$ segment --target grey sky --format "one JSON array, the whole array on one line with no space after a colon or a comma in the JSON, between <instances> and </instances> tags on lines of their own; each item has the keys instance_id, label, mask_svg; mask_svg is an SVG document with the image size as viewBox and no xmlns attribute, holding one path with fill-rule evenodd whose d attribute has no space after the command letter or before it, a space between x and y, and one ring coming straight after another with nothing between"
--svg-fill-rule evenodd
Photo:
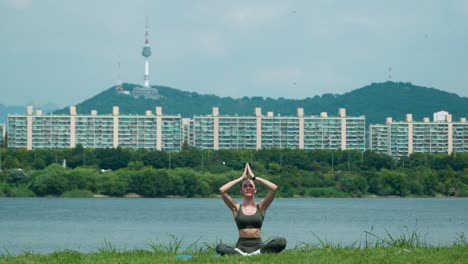
<instances>
[{"instance_id":1,"label":"grey sky","mask_svg":"<svg viewBox=\"0 0 468 264\"><path fill-rule=\"evenodd\" d=\"M143 84L144 62L141 51L144 44L146 15L149 20L149 39L153 54L150 60L150 84L164 85L187 91L233 97L252 96L302 98L329 93L341 94L369 84L388 80L390 67L393 81L402 81L468 96L468 0L360 1L296 1L292 0L270 1L168 0L164 1L120 0L0 0L0 60L1 104L13 105L30 103L41 104L52 102L62 106L78 103L114 85L118 78L117 63L121 62L121 77L123 82Z\"/></svg>"}]
</instances>

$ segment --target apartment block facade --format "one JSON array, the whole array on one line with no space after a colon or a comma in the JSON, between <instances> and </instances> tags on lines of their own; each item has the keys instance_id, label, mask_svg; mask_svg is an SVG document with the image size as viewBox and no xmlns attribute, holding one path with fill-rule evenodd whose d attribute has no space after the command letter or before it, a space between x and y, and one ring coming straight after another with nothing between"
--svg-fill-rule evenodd
<instances>
[{"instance_id":1,"label":"apartment block facade","mask_svg":"<svg viewBox=\"0 0 468 264\"><path fill-rule=\"evenodd\" d=\"M32 149L43 148L73 148L79 144L86 148L115 148L120 147L136 149L151 149L169 151L180 151L184 142L191 146L201 149L221 150L226 149L257 149L279 148L302 149L350 149L363 151L367 149L399 158L415 153L439 153L468 152L468 124L465 117L454 122L448 112L435 112L433 122L426 118L421 121L414 121L411 114L407 114L405 121L394 121L389 117L384 124L370 125L368 137L366 135L365 117L347 117L345 108L339 109L338 116L329 116L325 111L316 116L305 116L302 108L297 108L297 116L282 116L269 111L263 116L261 108L256 108L253 116L238 116L220 115L219 108L214 106L212 114L190 118L181 118L181 116L163 115L161 107L156 107L154 113L148 111L143 115L120 115L118 107L114 107L111 115L100 115L94 110L89 114L77 114L75 106L70 107L70 113L63 115L44 114L39 110L34 111L30 105L25 115L8 115L7 126L0 124L0 144L4 143L7 135L7 147ZM365 139L368 138L368 147Z\"/></svg>"},{"instance_id":2,"label":"apartment block facade","mask_svg":"<svg viewBox=\"0 0 468 264\"><path fill-rule=\"evenodd\" d=\"M427 117L420 121L414 121L411 113L407 114L405 121L394 122L390 117L386 119L386 124L369 125L369 146L370 150L380 153L387 154L395 158L400 158L415 153L445 153L450 154L454 152L468 152L468 125L466 118L462 118L458 121L452 121L452 115L443 111L434 114L434 118L432 122Z\"/></svg>"},{"instance_id":3,"label":"apartment block facade","mask_svg":"<svg viewBox=\"0 0 468 264\"><path fill-rule=\"evenodd\" d=\"M272 111L263 116L260 108L256 108L254 116L237 116L219 115L219 107L214 107L211 115L182 118L178 116L172 116L162 115L162 107L157 107L154 114L150 111L146 111L145 115L120 115L118 106L113 108L113 113L109 115L98 115L94 109L89 115L77 114L76 108L72 106L69 114L63 115L44 114L39 110L33 111L33 107L28 107L26 115L8 115L8 147L32 149L41 148L73 148L79 144L86 148L112 148L121 147L137 149L152 149L168 151L180 151L184 142L196 148L217 150L226 149L255 149L278 148L313 149L348 149L365 150L365 117L347 117L345 109L340 109L338 116L330 117L324 112L317 116L305 116L302 108L297 109L297 116L286 116L274 115Z\"/></svg>"},{"instance_id":4,"label":"apartment block facade","mask_svg":"<svg viewBox=\"0 0 468 264\"><path fill-rule=\"evenodd\" d=\"M185 127L188 132L189 144L199 149L256 149L279 148L302 149L345 149L365 150L365 117L347 117L345 109L340 109L338 117L330 117L324 112L317 116L305 116L302 108L297 108L297 116L286 116L274 115L272 111L263 116L260 108L255 108L255 116L234 116L220 115L218 107L214 107L211 115L203 116L194 116Z\"/></svg>"},{"instance_id":5,"label":"apartment block facade","mask_svg":"<svg viewBox=\"0 0 468 264\"><path fill-rule=\"evenodd\" d=\"M146 111L145 115L119 115L119 107L114 107L112 115L100 115L94 110L88 115L77 114L75 106L70 107L70 113L66 115L44 115L40 109L33 113L33 108L29 105L26 115L8 115L8 148L25 148L29 150L39 148L73 148L79 144L86 148L113 148L122 147L138 149L153 149L169 151L178 151L181 147L182 129L180 116L163 116L161 107L157 107L154 114L150 111Z\"/></svg>"}]
</instances>

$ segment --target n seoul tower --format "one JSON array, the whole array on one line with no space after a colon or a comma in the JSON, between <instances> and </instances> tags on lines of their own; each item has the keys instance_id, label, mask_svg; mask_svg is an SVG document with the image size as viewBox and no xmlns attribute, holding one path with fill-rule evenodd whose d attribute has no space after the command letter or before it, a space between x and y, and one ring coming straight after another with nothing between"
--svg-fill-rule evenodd
<instances>
[{"instance_id":1,"label":"n seoul tower","mask_svg":"<svg viewBox=\"0 0 468 264\"><path fill-rule=\"evenodd\" d=\"M145 41L145 45L143 48L142 52L142 56L145 57L145 68L144 83L144 87L150 87L149 80L149 58L151 55L151 48L149 44L148 37L148 19L146 16L146 28Z\"/></svg>"}]
</instances>

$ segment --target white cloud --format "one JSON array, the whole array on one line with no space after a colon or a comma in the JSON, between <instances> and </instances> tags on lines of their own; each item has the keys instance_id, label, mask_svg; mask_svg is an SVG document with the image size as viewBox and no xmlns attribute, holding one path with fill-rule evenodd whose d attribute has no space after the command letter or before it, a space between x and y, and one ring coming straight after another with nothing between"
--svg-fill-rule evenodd
<instances>
[{"instance_id":1,"label":"white cloud","mask_svg":"<svg viewBox=\"0 0 468 264\"><path fill-rule=\"evenodd\" d=\"M3 0L2 2L7 6L12 7L10 8L21 9L26 9L31 7L32 5L32 0Z\"/></svg>"}]
</instances>

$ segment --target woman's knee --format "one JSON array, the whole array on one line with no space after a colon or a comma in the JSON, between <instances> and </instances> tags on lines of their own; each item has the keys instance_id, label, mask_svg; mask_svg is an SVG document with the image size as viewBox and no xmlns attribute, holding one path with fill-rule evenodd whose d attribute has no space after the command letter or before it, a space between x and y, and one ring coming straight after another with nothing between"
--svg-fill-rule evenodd
<instances>
[{"instance_id":1,"label":"woman's knee","mask_svg":"<svg viewBox=\"0 0 468 264\"><path fill-rule=\"evenodd\" d=\"M285 238L279 237L280 238L276 238L274 243L275 247L275 251L279 253L279 252L283 251L286 247L287 243L287 240Z\"/></svg>"},{"instance_id":2,"label":"woman's knee","mask_svg":"<svg viewBox=\"0 0 468 264\"><path fill-rule=\"evenodd\" d=\"M216 246L216 252L219 254L223 255L227 254L229 255L233 254L237 254L239 253L234 250L234 247L230 246L226 244L221 243Z\"/></svg>"},{"instance_id":3,"label":"woman's knee","mask_svg":"<svg viewBox=\"0 0 468 264\"><path fill-rule=\"evenodd\" d=\"M274 239L276 244L279 246L281 246L286 247L287 243L287 240L285 238L281 237L277 238Z\"/></svg>"},{"instance_id":4,"label":"woman's knee","mask_svg":"<svg viewBox=\"0 0 468 264\"><path fill-rule=\"evenodd\" d=\"M227 245L222 243L220 245L219 243L216 247L216 252L219 253L224 253L226 249Z\"/></svg>"},{"instance_id":5,"label":"woman's knee","mask_svg":"<svg viewBox=\"0 0 468 264\"><path fill-rule=\"evenodd\" d=\"M285 238L279 237L271 240L264 245L261 251L263 253L278 253L285 249L286 247L287 242Z\"/></svg>"}]
</instances>

